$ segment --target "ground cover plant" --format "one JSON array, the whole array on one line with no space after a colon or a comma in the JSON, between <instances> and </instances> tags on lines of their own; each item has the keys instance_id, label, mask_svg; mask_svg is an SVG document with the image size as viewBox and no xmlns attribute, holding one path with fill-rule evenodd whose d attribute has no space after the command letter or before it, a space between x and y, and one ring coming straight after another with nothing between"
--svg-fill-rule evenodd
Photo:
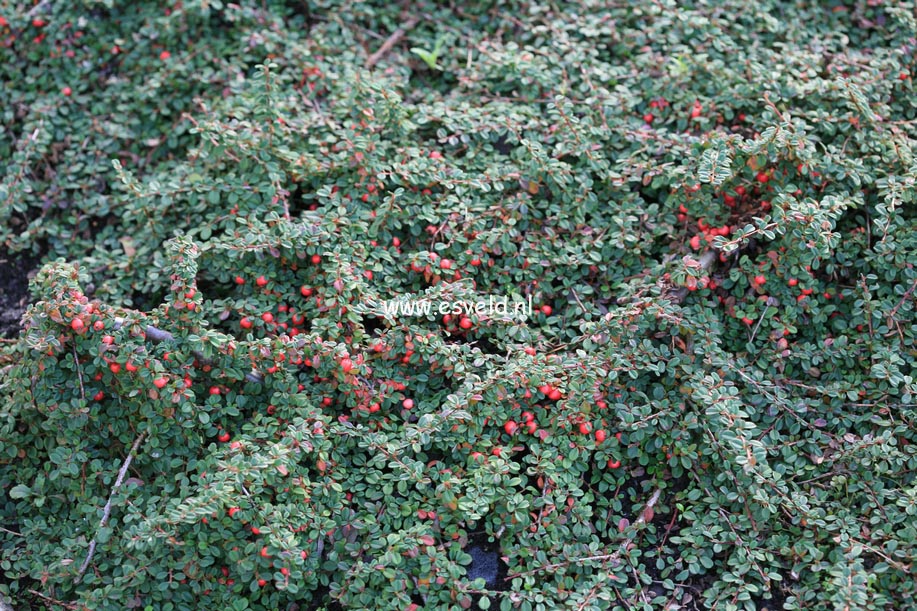
<instances>
[{"instance_id":1,"label":"ground cover plant","mask_svg":"<svg viewBox=\"0 0 917 611\"><path fill-rule=\"evenodd\" d=\"M0 593L18 609L844 609L907 609L915 595L917 429L915 391L917 53L916 3L884 1L492 2L187 1L166 3L84 0L68 2L0 2L0 320L5 336L0 353ZM471 304L494 297L533 305L528 318L477 311L395 313L392 299Z\"/></svg>"}]
</instances>

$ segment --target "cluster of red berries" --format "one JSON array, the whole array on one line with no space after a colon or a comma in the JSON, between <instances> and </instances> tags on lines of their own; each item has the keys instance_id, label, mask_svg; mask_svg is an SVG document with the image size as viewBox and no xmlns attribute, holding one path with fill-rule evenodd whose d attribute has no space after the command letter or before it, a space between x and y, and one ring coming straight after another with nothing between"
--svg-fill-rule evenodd
<instances>
[{"instance_id":1,"label":"cluster of red berries","mask_svg":"<svg viewBox=\"0 0 917 611\"><path fill-rule=\"evenodd\" d=\"M696 99L688 112L690 119L696 119L700 117L703 111L703 105ZM650 108L658 111L666 108L670 106L669 102L663 98L657 98L649 103ZM643 119L645 123L650 124L655 120L655 116L652 112L648 112L643 115Z\"/></svg>"},{"instance_id":2,"label":"cluster of red berries","mask_svg":"<svg viewBox=\"0 0 917 611\"><path fill-rule=\"evenodd\" d=\"M474 323L467 315L463 314L457 315L447 314L442 317L442 322L448 332L452 334L470 330L474 327Z\"/></svg>"}]
</instances>

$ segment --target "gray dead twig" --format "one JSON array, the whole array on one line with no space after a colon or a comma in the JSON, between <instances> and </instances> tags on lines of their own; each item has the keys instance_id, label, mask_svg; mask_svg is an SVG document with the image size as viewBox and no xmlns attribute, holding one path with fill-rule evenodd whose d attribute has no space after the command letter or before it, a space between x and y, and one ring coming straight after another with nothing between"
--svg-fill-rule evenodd
<instances>
[{"instance_id":1,"label":"gray dead twig","mask_svg":"<svg viewBox=\"0 0 917 611\"><path fill-rule=\"evenodd\" d=\"M147 433L144 432L139 435L134 442L118 473L117 478L113 485L107 502L104 507L102 517L97 529L96 534L90 542L88 554L86 558L80 567L74 580L74 583L78 583L88 568L94 556L97 544L98 531L105 527L111 514L112 505L114 496L121 486L134 456Z\"/></svg>"},{"instance_id":2,"label":"gray dead twig","mask_svg":"<svg viewBox=\"0 0 917 611\"><path fill-rule=\"evenodd\" d=\"M405 35L409 31L415 27L419 21L419 17L412 17L400 27L393 32L384 42L379 49L368 58L365 63L365 68L370 69L384 57Z\"/></svg>"}]
</instances>

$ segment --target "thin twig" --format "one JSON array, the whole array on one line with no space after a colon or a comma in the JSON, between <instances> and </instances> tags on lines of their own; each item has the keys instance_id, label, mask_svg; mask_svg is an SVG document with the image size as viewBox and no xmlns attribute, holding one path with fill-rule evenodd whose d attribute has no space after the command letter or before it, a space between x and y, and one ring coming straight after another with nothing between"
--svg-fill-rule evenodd
<instances>
[{"instance_id":1,"label":"thin twig","mask_svg":"<svg viewBox=\"0 0 917 611\"><path fill-rule=\"evenodd\" d=\"M75 365L78 376L79 385L81 393L81 398L84 402L86 399L85 392L84 388L83 379L75 344L72 345L72 349L74 360Z\"/></svg>"},{"instance_id":2,"label":"thin twig","mask_svg":"<svg viewBox=\"0 0 917 611\"><path fill-rule=\"evenodd\" d=\"M33 18L36 14L42 11L50 4L50 0L43 0L26 13L26 18L29 19Z\"/></svg>"},{"instance_id":3,"label":"thin twig","mask_svg":"<svg viewBox=\"0 0 917 611\"><path fill-rule=\"evenodd\" d=\"M894 307L888 315L888 318L894 318L898 311L906 301L914 292L917 287L917 281L916 279L910 288L906 290L902 297L899 301Z\"/></svg>"},{"instance_id":4,"label":"thin twig","mask_svg":"<svg viewBox=\"0 0 917 611\"><path fill-rule=\"evenodd\" d=\"M575 300L582 310L584 314L588 314L588 310L587 309L582 302L580 298L575 290L571 289L571 292Z\"/></svg>"},{"instance_id":5,"label":"thin twig","mask_svg":"<svg viewBox=\"0 0 917 611\"><path fill-rule=\"evenodd\" d=\"M86 607L78 605L74 603L68 603L53 598L43 594L33 589L29 589L28 592L52 604L61 606L68 609L78 610L82 609L86 609Z\"/></svg>"},{"instance_id":6,"label":"thin twig","mask_svg":"<svg viewBox=\"0 0 917 611\"><path fill-rule=\"evenodd\" d=\"M166 341L173 341L175 338L172 333L156 327L152 325L147 325L144 332L146 338L155 343L160 343ZM264 382L264 376L259 372L253 370L245 375L245 380L252 383L260 384ZM210 363L210 359L206 358L203 353L197 350L192 350L192 355L204 364ZM117 330L123 326L125 319L116 317L114 329Z\"/></svg>"},{"instance_id":7,"label":"thin twig","mask_svg":"<svg viewBox=\"0 0 917 611\"><path fill-rule=\"evenodd\" d=\"M765 303L765 308L763 309L749 339L749 343L753 343L759 329L763 321L764 317L767 312L769 305Z\"/></svg>"},{"instance_id":8,"label":"thin twig","mask_svg":"<svg viewBox=\"0 0 917 611\"><path fill-rule=\"evenodd\" d=\"M369 69L373 67L404 37L407 32L415 27L419 21L419 18L415 16L410 18L407 22L392 33L385 41L378 50L369 57L364 66Z\"/></svg>"},{"instance_id":9,"label":"thin twig","mask_svg":"<svg viewBox=\"0 0 917 611\"><path fill-rule=\"evenodd\" d=\"M89 551L86 558L80 567L73 583L78 583L87 569L95 553L97 542L98 531L105 527L110 516L114 496L122 484L134 456L147 433L143 432L137 437L132 446L120 469L116 480L113 485L107 502L103 510L103 513L96 534L90 542Z\"/></svg>"},{"instance_id":10,"label":"thin twig","mask_svg":"<svg viewBox=\"0 0 917 611\"><path fill-rule=\"evenodd\" d=\"M654 507L659 500L662 490L657 488L641 512L639 517L634 521L632 534L625 539L617 550L611 553L571 559L567 561L545 565L529 571L511 574L506 577L505 581L543 571L552 571L572 564L590 561L619 562L620 557L625 554L636 537L639 530L648 520L652 518Z\"/></svg>"}]
</instances>

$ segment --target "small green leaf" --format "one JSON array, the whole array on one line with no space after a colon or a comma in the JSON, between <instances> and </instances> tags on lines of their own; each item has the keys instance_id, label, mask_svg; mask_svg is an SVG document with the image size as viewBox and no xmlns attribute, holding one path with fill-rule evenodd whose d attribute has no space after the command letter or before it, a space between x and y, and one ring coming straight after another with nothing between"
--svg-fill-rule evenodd
<instances>
[{"instance_id":1,"label":"small green leaf","mask_svg":"<svg viewBox=\"0 0 917 611\"><path fill-rule=\"evenodd\" d=\"M31 488L23 484L20 484L15 486L10 490L9 494L10 498L15 499L20 499L28 497L32 494Z\"/></svg>"}]
</instances>

